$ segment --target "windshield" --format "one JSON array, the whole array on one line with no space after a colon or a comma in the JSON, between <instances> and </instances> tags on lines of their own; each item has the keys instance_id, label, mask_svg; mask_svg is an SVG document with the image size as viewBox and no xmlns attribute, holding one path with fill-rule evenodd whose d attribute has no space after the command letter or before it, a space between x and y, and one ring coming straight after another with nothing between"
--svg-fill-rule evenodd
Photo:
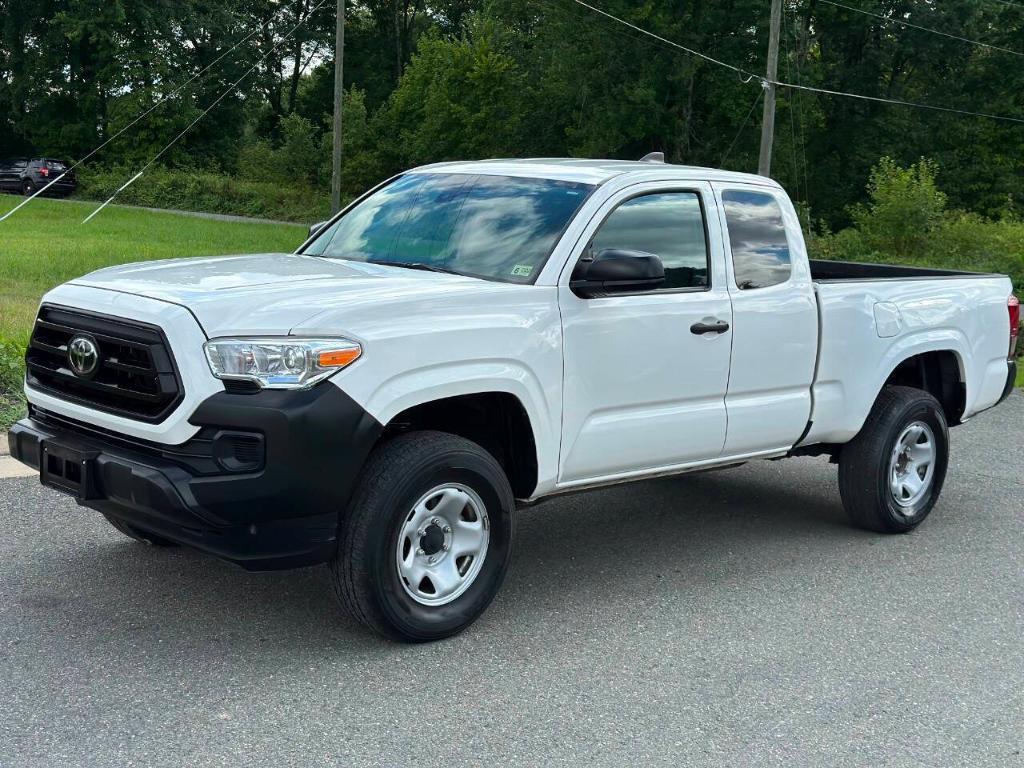
<instances>
[{"instance_id":1,"label":"windshield","mask_svg":"<svg viewBox=\"0 0 1024 768\"><path fill-rule=\"evenodd\" d=\"M591 185L552 180L485 175L428 173L403 176L356 205L305 249L304 253L328 257L409 265L510 282L533 283L569 221L592 190Z\"/></svg>"}]
</instances>

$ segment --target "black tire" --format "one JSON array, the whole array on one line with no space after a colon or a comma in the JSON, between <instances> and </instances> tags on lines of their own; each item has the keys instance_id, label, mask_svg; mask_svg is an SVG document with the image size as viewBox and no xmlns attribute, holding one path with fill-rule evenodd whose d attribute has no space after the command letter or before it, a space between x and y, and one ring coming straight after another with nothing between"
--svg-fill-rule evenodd
<instances>
[{"instance_id":1,"label":"black tire","mask_svg":"<svg viewBox=\"0 0 1024 768\"><path fill-rule=\"evenodd\" d=\"M941 406L935 398L925 391L901 386L887 386L879 395L863 427L856 437L842 448L839 461L839 486L844 507L852 523L857 526L880 533L906 533L917 527L929 514L940 496L948 465L949 440L947 423ZM924 423L930 430L935 442L930 482L919 499L899 502L890 487L892 463L898 440L914 423Z\"/></svg>"},{"instance_id":2,"label":"black tire","mask_svg":"<svg viewBox=\"0 0 1024 768\"><path fill-rule=\"evenodd\" d=\"M29 197L36 193L36 187L32 181L27 180L23 182L22 191L25 197Z\"/></svg>"},{"instance_id":3,"label":"black tire","mask_svg":"<svg viewBox=\"0 0 1024 768\"><path fill-rule=\"evenodd\" d=\"M480 446L460 437L440 432L424 431L401 435L378 446L368 460L346 513L341 520L338 550L329 565L335 590L342 604L363 624L390 639L408 642L426 642L449 637L465 629L482 614L497 593L506 574L512 548L514 499L508 480L495 458ZM408 592L399 573L397 549L401 533L419 499L445 483L454 483L474 491L485 507L489 533L486 551L476 576L463 593L444 605L428 606L416 601Z\"/></svg>"},{"instance_id":4,"label":"black tire","mask_svg":"<svg viewBox=\"0 0 1024 768\"><path fill-rule=\"evenodd\" d=\"M179 545L177 543L164 538L131 525L115 517L104 514L105 518L114 528L127 537L154 547L174 547Z\"/></svg>"}]
</instances>

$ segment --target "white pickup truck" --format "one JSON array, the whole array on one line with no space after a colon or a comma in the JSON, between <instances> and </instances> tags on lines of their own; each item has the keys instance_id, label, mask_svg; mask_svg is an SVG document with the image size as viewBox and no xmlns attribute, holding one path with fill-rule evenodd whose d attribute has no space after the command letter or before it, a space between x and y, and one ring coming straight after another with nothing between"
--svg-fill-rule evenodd
<instances>
[{"instance_id":1,"label":"white pickup truck","mask_svg":"<svg viewBox=\"0 0 1024 768\"><path fill-rule=\"evenodd\" d=\"M338 595L360 621L391 638L421 642L451 635L473 622L496 595L509 563L516 508L555 494L761 459L828 453L838 465L841 499L854 524L885 533L915 529L936 504L948 466L948 429L1005 399L1013 385L1019 307L1007 276L809 260L794 207L778 184L761 177L648 162L565 160L446 163L416 169L385 182L313 232L297 252L142 263L104 269L58 287L44 296L26 356L29 415L10 432L11 453L39 471L41 480L103 514L123 534L156 545L185 544L256 570L329 563Z\"/></svg>"}]
</instances>

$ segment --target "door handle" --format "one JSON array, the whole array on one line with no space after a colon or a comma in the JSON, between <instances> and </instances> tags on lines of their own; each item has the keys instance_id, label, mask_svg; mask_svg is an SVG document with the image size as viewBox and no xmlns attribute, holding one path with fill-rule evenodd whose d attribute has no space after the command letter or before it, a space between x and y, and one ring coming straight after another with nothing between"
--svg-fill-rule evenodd
<instances>
[{"instance_id":1,"label":"door handle","mask_svg":"<svg viewBox=\"0 0 1024 768\"><path fill-rule=\"evenodd\" d=\"M710 323L699 322L691 325L690 329L693 334L698 335L702 335L712 333L723 333L729 330L730 326L727 322L721 320Z\"/></svg>"}]
</instances>

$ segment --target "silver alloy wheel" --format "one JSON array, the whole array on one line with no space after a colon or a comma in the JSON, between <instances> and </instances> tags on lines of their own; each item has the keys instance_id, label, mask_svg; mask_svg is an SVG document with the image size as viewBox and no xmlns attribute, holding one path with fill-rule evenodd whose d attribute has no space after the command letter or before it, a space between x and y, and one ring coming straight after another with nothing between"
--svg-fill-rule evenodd
<instances>
[{"instance_id":1,"label":"silver alloy wheel","mask_svg":"<svg viewBox=\"0 0 1024 768\"><path fill-rule=\"evenodd\" d=\"M418 500L404 522L397 541L396 560L398 575L407 594L422 605L439 606L454 601L468 589L479 574L487 553L489 538L489 522L485 505L476 492L463 484L449 483L430 490Z\"/></svg>"},{"instance_id":2,"label":"silver alloy wheel","mask_svg":"<svg viewBox=\"0 0 1024 768\"><path fill-rule=\"evenodd\" d=\"M932 483L937 452L934 433L928 425L919 421L915 421L906 427L897 440L891 456L889 471L890 491L897 505L904 508L911 508L927 494ZM911 517L914 513L908 509L906 515Z\"/></svg>"}]
</instances>

